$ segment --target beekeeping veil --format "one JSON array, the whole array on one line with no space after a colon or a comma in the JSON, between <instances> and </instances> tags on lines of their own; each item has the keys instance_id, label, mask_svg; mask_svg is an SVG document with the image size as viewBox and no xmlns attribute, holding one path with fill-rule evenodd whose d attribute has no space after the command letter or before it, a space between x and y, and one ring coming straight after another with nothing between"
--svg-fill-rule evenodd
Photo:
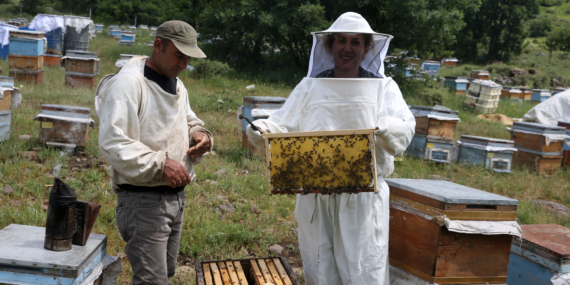
<instances>
[{"instance_id":1,"label":"beekeeping veil","mask_svg":"<svg viewBox=\"0 0 570 285\"><path fill-rule=\"evenodd\" d=\"M312 33L313 37L313 45L310 58L308 77L315 77L323 71L334 68L334 61L331 53L326 50L324 36L334 33L353 34L369 34L373 35L373 42L371 47L366 53L360 64L361 67L379 77L384 78L384 59L388 50L389 43L393 36L374 32L366 20L359 14L352 12L348 12L343 14L333 23L329 29L322 31Z\"/></svg>"}]
</instances>

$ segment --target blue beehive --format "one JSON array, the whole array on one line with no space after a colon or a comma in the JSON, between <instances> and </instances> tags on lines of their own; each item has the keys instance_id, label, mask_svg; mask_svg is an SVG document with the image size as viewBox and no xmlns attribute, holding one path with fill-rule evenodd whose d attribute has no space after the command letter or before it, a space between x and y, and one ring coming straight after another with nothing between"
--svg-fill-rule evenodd
<instances>
[{"instance_id":1,"label":"blue beehive","mask_svg":"<svg viewBox=\"0 0 570 285\"><path fill-rule=\"evenodd\" d=\"M453 143L452 139L439 137L435 137L427 135L416 134L413 138L412 141L406 150L407 155L427 160L444 163L451 163L451 156L453 147Z\"/></svg>"},{"instance_id":2,"label":"blue beehive","mask_svg":"<svg viewBox=\"0 0 570 285\"><path fill-rule=\"evenodd\" d=\"M0 44L0 58L4 60L6 60L9 54L9 44L3 45Z\"/></svg>"},{"instance_id":3,"label":"blue beehive","mask_svg":"<svg viewBox=\"0 0 570 285\"><path fill-rule=\"evenodd\" d=\"M94 26L97 33L102 33L104 26L103 24L95 24Z\"/></svg>"},{"instance_id":4,"label":"blue beehive","mask_svg":"<svg viewBox=\"0 0 570 285\"><path fill-rule=\"evenodd\" d=\"M281 97L259 96L245 96L244 98L243 115L250 120L253 121L261 119L266 119L273 113L282 107L286 100L286 98ZM250 144L246 134L246 129L249 124L245 119L242 119L242 147L248 151L250 155L253 153L254 147Z\"/></svg>"},{"instance_id":5,"label":"blue beehive","mask_svg":"<svg viewBox=\"0 0 570 285\"><path fill-rule=\"evenodd\" d=\"M551 97L551 93L547 90L541 89L533 89L532 92L531 100L534 101L538 102L542 102L546 100Z\"/></svg>"},{"instance_id":6,"label":"blue beehive","mask_svg":"<svg viewBox=\"0 0 570 285\"><path fill-rule=\"evenodd\" d=\"M557 94L565 91L569 89L562 87L556 87L552 92L552 96L553 96Z\"/></svg>"},{"instance_id":7,"label":"blue beehive","mask_svg":"<svg viewBox=\"0 0 570 285\"><path fill-rule=\"evenodd\" d=\"M10 138L11 115L11 111L10 110L6 110L4 111L0 111L0 142L7 140Z\"/></svg>"},{"instance_id":8,"label":"blue beehive","mask_svg":"<svg viewBox=\"0 0 570 285\"><path fill-rule=\"evenodd\" d=\"M130 41L134 42L135 40L135 36L136 38L135 34L131 33L122 33L121 36L121 41Z\"/></svg>"},{"instance_id":9,"label":"blue beehive","mask_svg":"<svg viewBox=\"0 0 570 285\"><path fill-rule=\"evenodd\" d=\"M466 79L468 78L463 77L445 76L444 83L444 87L447 87L453 90L456 90L456 95L465 95L467 88L467 84L470 82Z\"/></svg>"},{"instance_id":10,"label":"blue beehive","mask_svg":"<svg viewBox=\"0 0 570 285\"><path fill-rule=\"evenodd\" d=\"M522 231L522 240L515 237L512 242L507 279L507 285L530 284L553 284L552 280L555 275L563 274L567 275L570 274L570 229L556 224L542 224L540 225L521 225Z\"/></svg>"},{"instance_id":11,"label":"blue beehive","mask_svg":"<svg viewBox=\"0 0 570 285\"><path fill-rule=\"evenodd\" d=\"M439 62L433 61L426 61L422 64L422 68L429 76L433 77L437 77L439 72L440 64Z\"/></svg>"},{"instance_id":12,"label":"blue beehive","mask_svg":"<svg viewBox=\"0 0 570 285\"><path fill-rule=\"evenodd\" d=\"M12 77L4 76L0 76L0 87L14 87L14 78Z\"/></svg>"},{"instance_id":13,"label":"blue beehive","mask_svg":"<svg viewBox=\"0 0 570 285\"><path fill-rule=\"evenodd\" d=\"M10 31L10 35L9 39L10 43L10 55L35 56L39 56L44 55L44 33L42 32L19 30L15 31Z\"/></svg>"},{"instance_id":14,"label":"blue beehive","mask_svg":"<svg viewBox=\"0 0 570 285\"><path fill-rule=\"evenodd\" d=\"M45 36L47 40L47 47L46 54L62 55L63 49L63 43L64 37L63 32L61 28L57 28L57 29L45 33Z\"/></svg>"},{"instance_id":15,"label":"blue beehive","mask_svg":"<svg viewBox=\"0 0 570 285\"><path fill-rule=\"evenodd\" d=\"M517 150L514 147L514 141L482 137L475 136L461 135L461 143L459 151L458 162L462 163L478 165L491 169L497 172L509 173L512 165L513 152Z\"/></svg>"}]
</instances>

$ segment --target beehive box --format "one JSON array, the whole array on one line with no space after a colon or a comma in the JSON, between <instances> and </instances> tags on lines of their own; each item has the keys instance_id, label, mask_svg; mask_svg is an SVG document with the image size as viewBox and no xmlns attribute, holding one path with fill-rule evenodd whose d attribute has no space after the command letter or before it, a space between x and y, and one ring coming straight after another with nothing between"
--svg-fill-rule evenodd
<instances>
[{"instance_id":1,"label":"beehive box","mask_svg":"<svg viewBox=\"0 0 570 285\"><path fill-rule=\"evenodd\" d=\"M532 90L526 87L516 87L524 93L521 95L522 99L526 101L530 101L532 98Z\"/></svg>"},{"instance_id":2,"label":"beehive box","mask_svg":"<svg viewBox=\"0 0 570 285\"><path fill-rule=\"evenodd\" d=\"M10 89L2 89L0 86L0 111L8 111L12 109L12 90Z\"/></svg>"},{"instance_id":3,"label":"beehive box","mask_svg":"<svg viewBox=\"0 0 570 285\"><path fill-rule=\"evenodd\" d=\"M563 147L563 158L562 165L564 166L568 166L570 165L570 122L559 121L558 124L559 127L563 127L567 128L566 133L569 137L569 138L567 138Z\"/></svg>"},{"instance_id":4,"label":"beehive box","mask_svg":"<svg viewBox=\"0 0 570 285\"><path fill-rule=\"evenodd\" d=\"M553 96L557 94L565 91L569 89L568 88L562 87L557 87L551 92L552 96Z\"/></svg>"},{"instance_id":5,"label":"beehive box","mask_svg":"<svg viewBox=\"0 0 570 285\"><path fill-rule=\"evenodd\" d=\"M101 284L99 273L96 269L101 266L102 261L106 254L107 236L91 233L86 246L73 246L71 250L59 252L51 251L44 249L45 228L32 226L12 224L0 231L0 279L0 284L55 284L68 285L83 284L87 280L95 281L95 284Z\"/></svg>"},{"instance_id":6,"label":"beehive box","mask_svg":"<svg viewBox=\"0 0 570 285\"><path fill-rule=\"evenodd\" d=\"M20 81L29 82L37 84L42 84L44 79L44 70L36 71L12 71L12 70L9 72L9 76L15 78L15 80Z\"/></svg>"},{"instance_id":7,"label":"beehive box","mask_svg":"<svg viewBox=\"0 0 570 285\"><path fill-rule=\"evenodd\" d=\"M10 138L11 124L11 112L10 110L6 110L4 111L0 111L0 142L7 140Z\"/></svg>"},{"instance_id":8,"label":"beehive box","mask_svg":"<svg viewBox=\"0 0 570 285\"><path fill-rule=\"evenodd\" d=\"M9 37L10 45L10 55L35 56L35 57L44 55L44 44L48 41L44 39L44 33L40 32L25 30L9 30L10 39Z\"/></svg>"},{"instance_id":9,"label":"beehive box","mask_svg":"<svg viewBox=\"0 0 570 285\"><path fill-rule=\"evenodd\" d=\"M418 158L437 162L446 163L451 162L451 156L453 148L453 139L449 138L436 137L417 134L412 138L412 141L405 151L406 155Z\"/></svg>"},{"instance_id":10,"label":"beehive box","mask_svg":"<svg viewBox=\"0 0 570 285\"><path fill-rule=\"evenodd\" d=\"M461 163L479 165L491 169L496 172L510 173L513 154L516 150L514 147L514 141L466 135L461 135L461 143L458 156L458 163Z\"/></svg>"},{"instance_id":11,"label":"beehive box","mask_svg":"<svg viewBox=\"0 0 570 285\"><path fill-rule=\"evenodd\" d=\"M416 123L415 133L418 134L437 137L450 138L454 138L455 134L456 126L459 120L458 111L448 109L420 106L410 106L410 110L415 117Z\"/></svg>"},{"instance_id":12,"label":"beehive box","mask_svg":"<svg viewBox=\"0 0 570 285\"><path fill-rule=\"evenodd\" d=\"M467 85L469 82L466 78L462 77L459 77L445 76L444 82L444 86L456 91L456 95L466 95Z\"/></svg>"},{"instance_id":13,"label":"beehive box","mask_svg":"<svg viewBox=\"0 0 570 285\"><path fill-rule=\"evenodd\" d=\"M519 89L515 87L506 87L506 86L502 88L500 97L502 98L500 99L522 100L524 99L524 93Z\"/></svg>"},{"instance_id":14,"label":"beehive box","mask_svg":"<svg viewBox=\"0 0 570 285\"><path fill-rule=\"evenodd\" d=\"M375 148L374 141L374 129L357 130L325 131L262 134L265 139L267 164L270 174L271 194L298 194L319 193L323 194L342 193L377 192Z\"/></svg>"},{"instance_id":15,"label":"beehive box","mask_svg":"<svg viewBox=\"0 0 570 285\"><path fill-rule=\"evenodd\" d=\"M285 257L272 258L272 257L264 258L236 259L206 261L196 262L196 285L224 285L228 284L237 285L263 285L267 284L284 285L300 285L299 281Z\"/></svg>"},{"instance_id":16,"label":"beehive box","mask_svg":"<svg viewBox=\"0 0 570 285\"><path fill-rule=\"evenodd\" d=\"M566 274L570 273L570 229L556 224L541 224L539 225L522 225L522 240L515 237L512 242L507 284L511 285L526 284L554 284L550 281L555 274Z\"/></svg>"},{"instance_id":17,"label":"beehive box","mask_svg":"<svg viewBox=\"0 0 570 285\"><path fill-rule=\"evenodd\" d=\"M0 87L13 87L14 85L14 78L6 76L0 76Z\"/></svg>"},{"instance_id":18,"label":"beehive box","mask_svg":"<svg viewBox=\"0 0 570 285\"><path fill-rule=\"evenodd\" d=\"M547 135L560 135L562 136L566 134L566 128L562 127L544 125L536 123L526 122L514 122L511 133L512 139L515 143L515 147L521 151L532 152L537 154L556 155L561 155L563 148L564 140L558 140L552 141L547 145Z\"/></svg>"},{"instance_id":19,"label":"beehive box","mask_svg":"<svg viewBox=\"0 0 570 285\"><path fill-rule=\"evenodd\" d=\"M489 72L488 71L480 70L472 70L470 74L470 78L475 79L488 80L489 76Z\"/></svg>"},{"instance_id":20,"label":"beehive box","mask_svg":"<svg viewBox=\"0 0 570 285\"><path fill-rule=\"evenodd\" d=\"M435 217L446 217L451 220L484 221L515 221L518 201L513 199L449 182L437 180L385 179L390 188L390 213L389 250L390 264L399 267L416 276L433 283L442 284L504 283L506 280L512 239L510 235L497 235L469 234L452 232Z\"/></svg>"},{"instance_id":21,"label":"beehive box","mask_svg":"<svg viewBox=\"0 0 570 285\"><path fill-rule=\"evenodd\" d=\"M44 69L44 56L33 56L15 55L11 54L8 56L9 62L9 68L11 72L15 72L40 71Z\"/></svg>"},{"instance_id":22,"label":"beehive box","mask_svg":"<svg viewBox=\"0 0 570 285\"><path fill-rule=\"evenodd\" d=\"M47 66L59 67L61 66L61 62L62 56L60 55L50 54L48 55L44 55L44 65Z\"/></svg>"},{"instance_id":23,"label":"beehive box","mask_svg":"<svg viewBox=\"0 0 570 285\"><path fill-rule=\"evenodd\" d=\"M51 146L65 147L74 148L78 147L80 148L85 147L88 137L88 127L94 127L94 122L90 117L90 108L60 105L54 105L44 104L42 107L42 112L33 119L40 122L40 127L39 142Z\"/></svg>"},{"instance_id":24,"label":"beehive box","mask_svg":"<svg viewBox=\"0 0 570 285\"><path fill-rule=\"evenodd\" d=\"M72 87L79 88L85 87L92 88L93 88L97 86L96 76L83 75L73 74L66 74L65 79L65 84Z\"/></svg>"},{"instance_id":25,"label":"beehive box","mask_svg":"<svg viewBox=\"0 0 570 285\"><path fill-rule=\"evenodd\" d=\"M532 92L531 100L534 101L538 102L542 102L546 100L551 97L551 94L549 90L541 89L533 89Z\"/></svg>"},{"instance_id":26,"label":"beehive box","mask_svg":"<svg viewBox=\"0 0 570 285\"><path fill-rule=\"evenodd\" d=\"M440 64L439 62L435 61L426 61L422 63L422 70L424 70L429 76L433 77L437 77L439 72Z\"/></svg>"},{"instance_id":27,"label":"beehive box","mask_svg":"<svg viewBox=\"0 0 570 285\"><path fill-rule=\"evenodd\" d=\"M99 70L99 59L95 58L74 57L66 56L61 59L65 60L66 75L81 75L94 76L99 75L100 71Z\"/></svg>"},{"instance_id":28,"label":"beehive box","mask_svg":"<svg viewBox=\"0 0 570 285\"><path fill-rule=\"evenodd\" d=\"M458 62L459 61L455 58L450 58L448 59L446 58L442 60L442 65L446 67L456 67Z\"/></svg>"},{"instance_id":29,"label":"beehive box","mask_svg":"<svg viewBox=\"0 0 570 285\"><path fill-rule=\"evenodd\" d=\"M282 107L286 100L287 99L282 97L260 96L245 96L243 100L243 115L251 121L262 119L267 119L269 116ZM249 124L245 119L242 119L242 147L246 152L247 156L252 156L257 153L257 149L250 143L246 134L246 129Z\"/></svg>"}]
</instances>

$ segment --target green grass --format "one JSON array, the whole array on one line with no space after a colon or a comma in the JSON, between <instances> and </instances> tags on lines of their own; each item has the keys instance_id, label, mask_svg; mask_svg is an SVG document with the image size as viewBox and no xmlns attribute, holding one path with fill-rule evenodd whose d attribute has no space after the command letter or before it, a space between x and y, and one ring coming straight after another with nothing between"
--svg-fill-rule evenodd
<instances>
[{"instance_id":1,"label":"green grass","mask_svg":"<svg viewBox=\"0 0 570 285\"><path fill-rule=\"evenodd\" d=\"M290 234L290 229L297 226L294 217L295 196L270 196L266 168L263 160L247 158L241 148L241 128L237 125L235 112L245 96L288 96L294 87L293 80L262 72L258 74L234 71L221 75L198 79L186 70L180 77L189 92L191 106L215 137L215 154L208 157L196 168L198 180L186 189L187 201L180 252L191 261L190 267L197 260L269 255L267 247L273 243L292 244L296 249L297 237ZM124 245L116 227L115 216L116 196L110 191L108 170L100 166L101 156L98 147L98 125L89 131L89 139L83 157L88 160L79 167L74 164L75 158L59 149L47 148L38 143L39 123L31 121L41 110L41 104L65 104L92 108L91 117L97 122L94 107L95 89L73 89L64 85L64 70L60 68L46 68L44 85L15 82L23 91L23 102L20 108L13 110L12 133L10 140L0 143L0 186L11 185L16 191L11 195L0 195L0 229L12 223L45 226L46 213L42 208L49 196L45 186L54 183L50 173L56 165L64 164L59 176L77 190L80 199L103 204L93 232L108 235L108 253L114 255L123 251ZM516 167L511 175L504 175L480 168L456 164L440 165L407 157L395 165L395 172L401 178L427 178L433 174L447 177L456 183L519 199L518 219L520 223L555 223L570 226L570 219L560 219L531 205L533 199L551 200L570 206L569 170L565 169L552 176L541 176ZM477 118L475 114L462 110L463 97L457 96L439 86L428 89L410 88L404 94L409 104L422 104L422 93L441 97L441 104L458 111L462 122L458 124L456 140L462 133L500 138L510 138L505 126ZM90 44L90 50L98 53L101 60L101 75L116 73L118 69L114 65L120 54L150 54L152 49L144 44L153 37L142 32L137 38L137 44L131 47L117 46L115 40L101 33ZM534 103L514 104L501 100L498 111L512 117L521 117ZM473 69L485 69L492 66L470 66L441 70L442 75L467 75ZM179 274L172 280L171 284L194 284L195 277L192 270ZM225 202L218 195L223 195L236 209L235 213L222 216L217 207ZM18 154L38 147L40 162L29 162ZM127 261L123 260L123 270L119 284L128 284L132 273ZM524 67L536 60L543 64L543 57L532 59L532 55L525 54L518 59L528 60L517 65ZM569 69L558 60L553 70L567 75ZM296 250L292 260L295 267L301 267L299 254ZM32 134L32 139L28 141L17 139L21 134ZM214 172L226 168L227 174L219 178ZM492 72L501 72L511 66L508 63ZM8 64L0 59L0 64L7 75ZM251 212L253 205L261 209L261 213ZM252 91L244 88L251 84L257 85ZM207 183L206 179L218 181L217 185ZM246 169L248 174L238 174ZM183 260L180 265L188 266Z\"/></svg>"}]
</instances>

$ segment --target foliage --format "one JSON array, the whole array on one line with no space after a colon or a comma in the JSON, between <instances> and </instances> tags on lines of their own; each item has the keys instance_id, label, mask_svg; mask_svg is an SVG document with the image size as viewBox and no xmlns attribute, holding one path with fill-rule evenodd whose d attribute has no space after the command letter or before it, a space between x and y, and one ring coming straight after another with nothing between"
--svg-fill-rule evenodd
<instances>
[{"instance_id":1,"label":"foliage","mask_svg":"<svg viewBox=\"0 0 570 285\"><path fill-rule=\"evenodd\" d=\"M565 1L561 0L539 0L538 3L542 6L549 7L553 6L560 5Z\"/></svg>"},{"instance_id":2,"label":"foliage","mask_svg":"<svg viewBox=\"0 0 570 285\"><path fill-rule=\"evenodd\" d=\"M530 34L530 37L542 37L547 35L552 29L552 22L547 18L541 18L543 19L538 19L531 22L529 30Z\"/></svg>"},{"instance_id":3,"label":"foliage","mask_svg":"<svg viewBox=\"0 0 570 285\"><path fill-rule=\"evenodd\" d=\"M465 28L458 35L459 39L455 48L458 57L465 60L480 62L488 62L496 60L505 61L521 53L526 33L523 27L522 22L527 19L531 18L539 12L537 0L483 0L479 10L475 13L466 14L465 20L466 24Z\"/></svg>"},{"instance_id":4,"label":"foliage","mask_svg":"<svg viewBox=\"0 0 570 285\"><path fill-rule=\"evenodd\" d=\"M551 63L552 56L552 52L556 50L564 51L569 52L570 50L570 24L562 27L557 28L549 34L544 43L544 45L550 52L549 63Z\"/></svg>"},{"instance_id":5,"label":"foliage","mask_svg":"<svg viewBox=\"0 0 570 285\"><path fill-rule=\"evenodd\" d=\"M333 21L345 11L353 11L361 14L370 24L373 30L383 33L392 34L394 38L391 44L393 48L401 48L410 51L410 54L416 54L421 57L431 54L441 56L458 40L457 35L465 25L464 16L474 13L480 4L480 0L475 1L463 0L450 1L440 0L398 1L381 1L359 0L357 1L323 1L327 12L327 20Z\"/></svg>"},{"instance_id":6,"label":"foliage","mask_svg":"<svg viewBox=\"0 0 570 285\"><path fill-rule=\"evenodd\" d=\"M23 0L22 3L22 11L26 13L32 14L43 13L45 6L48 2L47 0Z\"/></svg>"},{"instance_id":7,"label":"foliage","mask_svg":"<svg viewBox=\"0 0 570 285\"><path fill-rule=\"evenodd\" d=\"M225 74L232 69L225 63L213 60L199 59L194 59L191 63L195 68L193 75L198 78Z\"/></svg>"}]
</instances>

